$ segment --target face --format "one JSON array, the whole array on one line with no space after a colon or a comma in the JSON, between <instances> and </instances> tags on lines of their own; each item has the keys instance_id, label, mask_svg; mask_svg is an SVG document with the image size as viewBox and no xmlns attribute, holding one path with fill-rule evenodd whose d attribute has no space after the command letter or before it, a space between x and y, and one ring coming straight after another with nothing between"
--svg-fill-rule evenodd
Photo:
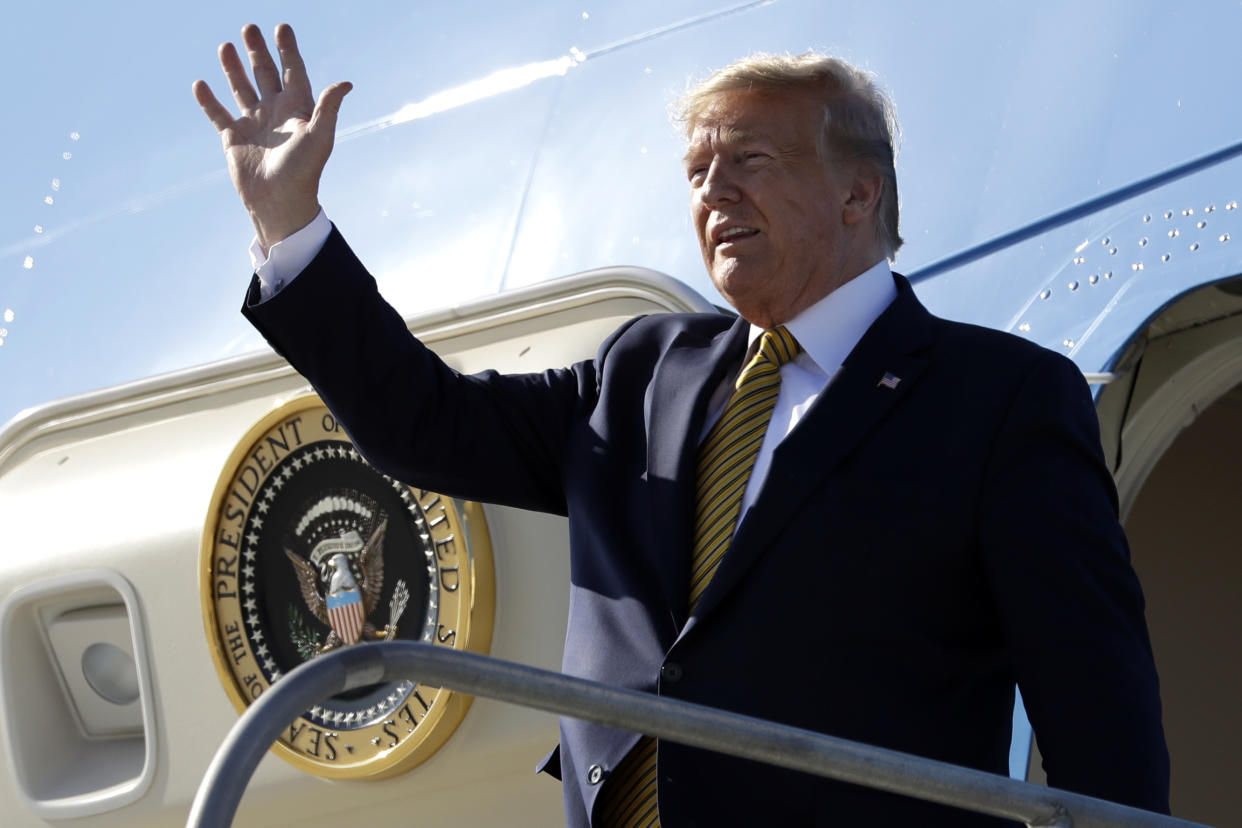
<instances>
[{"instance_id":1,"label":"face","mask_svg":"<svg viewBox=\"0 0 1242 828\"><path fill-rule=\"evenodd\" d=\"M847 166L821 160L817 138L822 127L823 105L806 92L738 91L718 95L694 125L685 165L691 191L692 218L710 277L719 291L748 321L766 328L781 324L878 261L872 228L870 239L859 225L857 182Z\"/></svg>"}]
</instances>

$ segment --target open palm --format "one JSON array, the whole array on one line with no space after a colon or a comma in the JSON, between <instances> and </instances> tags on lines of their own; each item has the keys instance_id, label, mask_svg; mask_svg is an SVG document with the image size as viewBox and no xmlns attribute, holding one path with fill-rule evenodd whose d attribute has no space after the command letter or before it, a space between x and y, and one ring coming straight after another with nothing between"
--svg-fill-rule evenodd
<instances>
[{"instance_id":1,"label":"open palm","mask_svg":"<svg viewBox=\"0 0 1242 828\"><path fill-rule=\"evenodd\" d=\"M352 86L341 82L325 88L316 103L292 28L282 23L276 30L276 43L283 71L279 71L257 26L248 25L241 31L256 84L252 85L234 44L224 43L219 50L220 62L241 114L236 118L220 103L204 80L194 82L194 97L220 133L233 183L250 213L261 245L267 248L309 223L318 212L318 183L331 151L340 103Z\"/></svg>"}]
</instances>

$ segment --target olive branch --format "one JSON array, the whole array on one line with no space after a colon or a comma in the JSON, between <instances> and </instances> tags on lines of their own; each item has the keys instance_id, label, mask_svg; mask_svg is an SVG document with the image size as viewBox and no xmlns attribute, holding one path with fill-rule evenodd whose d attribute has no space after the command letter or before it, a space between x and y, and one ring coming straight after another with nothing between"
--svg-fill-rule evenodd
<instances>
[{"instance_id":1,"label":"olive branch","mask_svg":"<svg viewBox=\"0 0 1242 828\"><path fill-rule=\"evenodd\" d=\"M319 635L307 625L305 620L295 605L290 604L288 613L289 619L290 638L301 657L304 661L309 660L317 655L320 649Z\"/></svg>"}]
</instances>

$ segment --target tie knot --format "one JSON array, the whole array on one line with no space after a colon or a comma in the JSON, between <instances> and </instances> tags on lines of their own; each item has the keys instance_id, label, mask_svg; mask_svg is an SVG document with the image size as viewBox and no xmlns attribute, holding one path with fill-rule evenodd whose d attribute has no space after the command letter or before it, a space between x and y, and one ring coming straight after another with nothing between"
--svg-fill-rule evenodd
<instances>
[{"instance_id":1,"label":"tie knot","mask_svg":"<svg viewBox=\"0 0 1242 828\"><path fill-rule=\"evenodd\" d=\"M782 365L796 357L801 350L801 347L793 335L783 326L779 326L773 329L764 331L761 337L759 351L768 360L778 365Z\"/></svg>"},{"instance_id":2,"label":"tie knot","mask_svg":"<svg viewBox=\"0 0 1242 828\"><path fill-rule=\"evenodd\" d=\"M735 381L735 387L740 389L743 385L758 381L763 382L779 382L779 367L793 359L801 351L801 347L791 333L783 325L773 329L764 331L761 336L757 350ZM762 381L760 377L769 377Z\"/></svg>"}]
</instances>

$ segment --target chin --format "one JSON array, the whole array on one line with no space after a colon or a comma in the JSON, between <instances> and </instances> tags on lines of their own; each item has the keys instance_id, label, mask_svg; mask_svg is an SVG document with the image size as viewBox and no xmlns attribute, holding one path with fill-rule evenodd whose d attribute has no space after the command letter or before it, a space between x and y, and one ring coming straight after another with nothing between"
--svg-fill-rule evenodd
<instances>
[{"instance_id":1,"label":"chin","mask_svg":"<svg viewBox=\"0 0 1242 828\"><path fill-rule=\"evenodd\" d=\"M736 288L751 280L752 273L751 269L744 266L738 260L730 258L716 263L709 270L709 274L716 287L723 291L732 287Z\"/></svg>"},{"instance_id":2,"label":"chin","mask_svg":"<svg viewBox=\"0 0 1242 828\"><path fill-rule=\"evenodd\" d=\"M771 284L770 279L766 275L749 269L734 267L725 272L713 271L710 275L713 283L719 292L735 307L753 300Z\"/></svg>"}]
</instances>

